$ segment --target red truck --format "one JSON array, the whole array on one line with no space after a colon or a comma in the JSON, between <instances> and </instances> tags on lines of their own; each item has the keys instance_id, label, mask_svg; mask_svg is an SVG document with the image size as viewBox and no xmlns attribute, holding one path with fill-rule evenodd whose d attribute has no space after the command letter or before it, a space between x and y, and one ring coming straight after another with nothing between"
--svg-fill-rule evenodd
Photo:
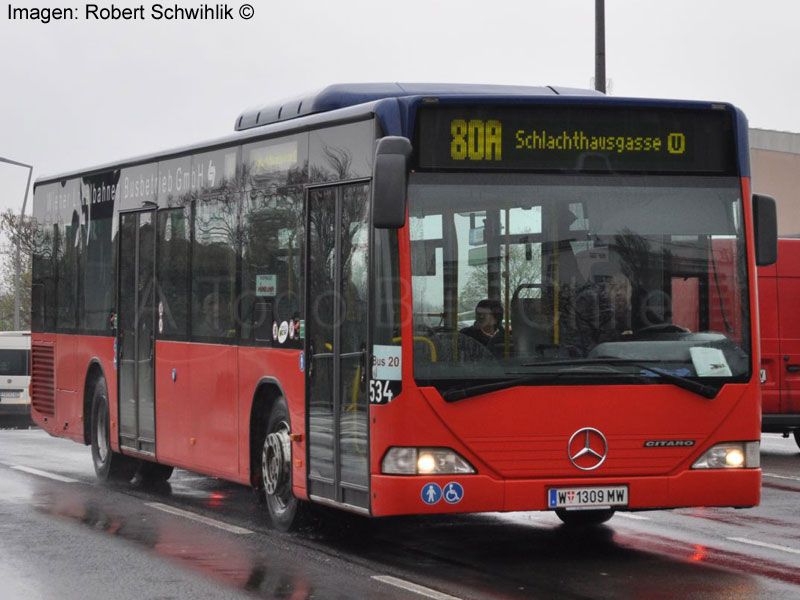
<instances>
[{"instance_id":1,"label":"red truck","mask_svg":"<svg viewBox=\"0 0 800 600\"><path fill-rule=\"evenodd\" d=\"M762 418L762 432L782 433L787 438L791 432L800 448L800 239L781 238L778 243L778 260L774 265L758 268L758 282L761 346Z\"/></svg>"}]
</instances>

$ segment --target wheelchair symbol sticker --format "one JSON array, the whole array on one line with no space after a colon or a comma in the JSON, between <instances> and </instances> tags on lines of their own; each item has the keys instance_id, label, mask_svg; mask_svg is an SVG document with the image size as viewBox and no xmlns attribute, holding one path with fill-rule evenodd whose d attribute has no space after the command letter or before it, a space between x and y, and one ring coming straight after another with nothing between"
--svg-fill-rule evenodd
<instances>
[{"instance_id":1,"label":"wheelchair symbol sticker","mask_svg":"<svg viewBox=\"0 0 800 600\"><path fill-rule=\"evenodd\" d=\"M459 503L463 499L464 493L463 487L459 483L451 482L446 485L443 491L443 496L446 503L453 504Z\"/></svg>"},{"instance_id":2,"label":"wheelchair symbol sticker","mask_svg":"<svg viewBox=\"0 0 800 600\"><path fill-rule=\"evenodd\" d=\"M422 501L429 505L433 505L439 502L442 497L442 489L437 483L427 483L421 490Z\"/></svg>"}]
</instances>

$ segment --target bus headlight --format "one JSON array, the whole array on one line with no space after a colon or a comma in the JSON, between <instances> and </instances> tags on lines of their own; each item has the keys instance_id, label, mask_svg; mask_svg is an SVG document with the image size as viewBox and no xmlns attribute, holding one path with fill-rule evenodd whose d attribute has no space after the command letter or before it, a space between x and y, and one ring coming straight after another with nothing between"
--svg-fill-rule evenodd
<instances>
[{"instance_id":1,"label":"bus headlight","mask_svg":"<svg viewBox=\"0 0 800 600\"><path fill-rule=\"evenodd\" d=\"M754 468L760 468L760 442L730 442L715 445L703 454L693 465L692 469L721 469Z\"/></svg>"},{"instance_id":2,"label":"bus headlight","mask_svg":"<svg viewBox=\"0 0 800 600\"><path fill-rule=\"evenodd\" d=\"M449 474L461 474L476 473L475 469L462 457L454 451L446 448L391 447L383 459L381 469L383 474L415 475L420 474L430 475Z\"/></svg>"}]
</instances>

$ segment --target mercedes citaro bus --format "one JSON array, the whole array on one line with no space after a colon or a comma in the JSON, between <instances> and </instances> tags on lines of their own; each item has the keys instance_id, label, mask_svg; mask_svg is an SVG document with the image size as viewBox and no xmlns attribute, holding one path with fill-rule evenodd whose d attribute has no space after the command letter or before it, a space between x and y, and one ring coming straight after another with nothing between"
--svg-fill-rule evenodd
<instances>
[{"instance_id":1,"label":"mercedes citaro bus","mask_svg":"<svg viewBox=\"0 0 800 600\"><path fill-rule=\"evenodd\" d=\"M40 179L35 184L36 247L33 258L33 418L45 431L90 445L99 478L165 480L176 466L258 488L275 527L289 529L314 502L372 516L490 511L554 510L565 522L600 523L615 512L693 506L753 507L760 501L760 408L756 265L775 261L775 201L751 194L746 118L734 105L712 102L611 98L589 91L560 88L437 84L333 85L311 96L245 111L235 120L235 132L223 138Z\"/></svg>"}]
</instances>

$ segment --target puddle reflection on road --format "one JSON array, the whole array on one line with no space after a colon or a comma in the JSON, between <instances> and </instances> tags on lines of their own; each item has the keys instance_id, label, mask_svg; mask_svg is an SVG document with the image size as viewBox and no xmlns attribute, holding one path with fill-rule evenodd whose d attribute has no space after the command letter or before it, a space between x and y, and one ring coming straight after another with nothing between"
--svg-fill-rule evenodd
<instances>
[{"instance_id":1,"label":"puddle reflection on road","mask_svg":"<svg viewBox=\"0 0 800 600\"><path fill-rule=\"evenodd\" d=\"M386 519L371 521L336 512L325 512L327 524L299 537L337 555L363 557L402 573L414 581L452 581L451 594L505 599L583 597L634 600L661 598L723 598L735 600L770 596L771 585L758 575L797 584L797 576L752 566L747 568L720 550L648 536L620 533L610 526L586 531L542 522L521 523L484 516ZM43 513L73 520L93 529L128 540L170 560L210 576L220 582L265 597L298 600L314 597L361 598L365 596L352 576L342 590L342 575L300 545L292 544L292 537L237 536L152 510L131 499L104 503L77 489L42 485L33 495L36 508ZM202 503L226 503L230 498L222 491L215 491ZM397 597L391 589L377 595L371 587L369 597ZM168 484L158 495L170 495Z\"/></svg>"},{"instance_id":2,"label":"puddle reflection on road","mask_svg":"<svg viewBox=\"0 0 800 600\"><path fill-rule=\"evenodd\" d=\"M220 532L168 515L163 515L140 506L133 501L109 505L88 497L78 490L61 488L57 491L44 486L33 495L36 509L45 514L73 520L93 529L133 542L142 547L186 567L199 571L226 585L233 586L264 597L300 600L324 593L319 584L313 585L307 575L308 565L301 566L291 561L291 553L265 550L243 538Z\"/></svg>"},{"instance_id":3,"label":"puddle reflection on road","mask_svg":"<svg viewBox=\"0 0 800 600\"><path fill-rule=\"evenodd\" d=\"M620 533L611 525L586 530L556 524L545 515L531 513L532 519L478 515L424 519L400 518L383 521L368 535L359 532L343 537L332 535L326 541L333 546L366 555L385 564L395 564L418 579L433 577L447 568L451 580L494 597L513 598L608 598L631 600L648 600L660 598L747 600L772 596L770 590L791 588L780 582L771 582L752 575L761 575L795 584L797 576L786 570L745 569L742 564L733 564L731 556L698 544L689 544L647 536L635 537Z\"/></svg>"}]
</instances>

